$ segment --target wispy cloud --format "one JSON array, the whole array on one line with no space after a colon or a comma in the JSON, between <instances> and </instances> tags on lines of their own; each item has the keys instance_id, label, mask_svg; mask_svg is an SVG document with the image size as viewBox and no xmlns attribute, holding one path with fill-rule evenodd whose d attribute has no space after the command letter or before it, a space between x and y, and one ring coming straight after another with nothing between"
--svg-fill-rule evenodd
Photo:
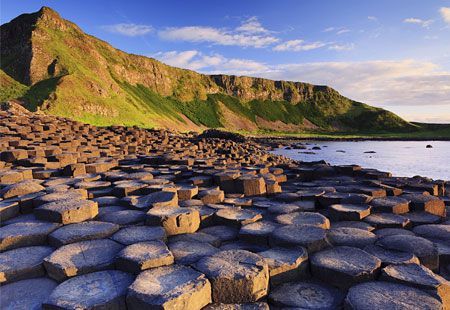
<instances>
[{"instance_id":1,"label":"wispy cloud","mask_svg":"<svg viewBox=\"0 0 450 310\"><path fill-rule=\"evenodd\" d=\"M261 48L278 42L279 39L269 34L269 31L264 28L259 22L255 16L243 22L239 27L233 29L219 28L200 26L172 27L159 31L159 35L163 40L177 41L200 42L206 42L219 45L233 45L237 46Z\"/></svg>"},{"instance_id":2,"label":"wispy cloud","mask_svg":"<svg viewBox=\"0 0 450 310\"><path fill-rule=\"evenodd\" d=\"M330 32L335 30L337 28L333 27L330 27L326 28L322 31L325 32Z\"/></svg>"},{"instance_id":3,"label":"wispy cloud","mask_svg":"<svg viewBox=\"0 0 450 310\"><path fill-rule=\"evenodd\" d=\"M368 16L368 18L367 16L368 20L372 21L376 21L379 19L377 17L373 16Z\"/></svg>"},{"instance_id":4,"label":"wispy cloud","mask_svg":"<svg viewBox=\"0 0 450 310\"><path fill-rule=\"evenodd\" d=\"M317 42L305 43L305 41L300 39L296 39L298 40L290 40L277 45L272 49L275 51L306 51L315 49L320 48L326 45L326 43L318 41Z\"/></svg>"},{"instance_id":5,"label":"wispy cloud","mask_svg":"<svg viewBox=\"0 0 450 310\"><path fill-rule=\"evenodd\" d=\"M442 17L446 23L450 24L450 7L441 7L440 9L440 13Z\"/></svg>"},{"instance_id":6,"label":"wispy cloud","mask_svg":"<svg viewBox=\"0 0 450 310\"><path fill-rule=\"evenodd\" d=\"M346 28L344 28L339 30L335 33L338 35L339 35L350 32L350 30Z\"/></svg>"},{"instance_id":7,"label":"wispy cloud","mask_svg":"<svg viewBox=\"0 0 450 310\"><path fill-rule=\"evenodd\" d=\"M329 51L330 50L341 51L349 51L354 49L355 48L355 44L353 43L348 43L342 44L336 43L328 46Z\"/></svg>"},{"instance_id":8,"label":"wispy cloud","mask_svg":"<svg viewBox=\"0 0 450 310\"><path fill-rule=\"evenodd\" d=\"M429 26L435 21L431 20L425 20L417 18L407 18L402 21L405 23L414 24L419 25L424 28L429 28Z\"/></svg>"},{"instance_id":9,"label":"wispy cloud","mask_svg":"<svg viewBox=\"0 0 450 310\"><path fill-rule=\"evenodd\" d=\"M109 25L105 25L101 27L103 29L109 32L123 35L132 37L145 35L150 33L154 31L153 27L149 25L138 24L130 23L119 23L117 24Z\"/></svg>"},{"instance_id":10,"label":"wispy cloud","mask_svg":"<svg viewBox=\"0 0 450 310\"><path fill-rule=\"evenodd\" d=\"M241 75L250 75L267 71L269 68L266 64L248 59L227 58L219 54L214 54L208 55L196 50L190 50L188 51L176 51L160 52L150 56L160 60L163 62L173 66L189 69L207 73L225 73Z\"/></svg>"}]
</instances>

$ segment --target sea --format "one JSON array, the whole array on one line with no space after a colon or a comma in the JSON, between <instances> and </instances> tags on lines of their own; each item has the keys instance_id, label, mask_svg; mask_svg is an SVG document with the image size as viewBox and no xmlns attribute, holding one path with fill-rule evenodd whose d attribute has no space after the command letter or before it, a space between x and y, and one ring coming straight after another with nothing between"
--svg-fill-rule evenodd
<instances>
[{"instance_id":1,"label":"sea","mask_svg":"<svg viewBox=\"0 0 450 310\"><path fill-rule=\"evenodd\" d=\"M405 177L412 177L418 175L431 178L437 180L446 180L450 181L450 141L314 141L308 141L300 142L307 148L303 149L293 149L279 148L274 150L273 153L285 156L295 160L306 161L313 161L324 160L330 164L335 165L341 165L356 164L366 168L372 168L384 171L390 171L394 176Z\"/></svg>"}]
</instances>

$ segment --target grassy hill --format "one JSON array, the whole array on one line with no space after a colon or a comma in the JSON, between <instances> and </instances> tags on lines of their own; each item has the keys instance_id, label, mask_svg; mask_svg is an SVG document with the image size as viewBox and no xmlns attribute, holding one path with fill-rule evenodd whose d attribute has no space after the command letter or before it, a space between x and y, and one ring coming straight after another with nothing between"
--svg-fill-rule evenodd
<instances>
[{"instance_id":1,"label":"grassy hill","mask_svg":"<svg viewBox=\"0 0 450 310\"><path fill-rule=\"evenodd\" d=\"M129 54L114 48L106 42L84 33L78 26L62 18L50 8L43 7L39 12L24 14L1 26L0 93L1 100L20 99L28 109L63 116L98 125L120 124L147 127L160 127L182 130L200 130L207 127L252 132L298 132L311 131L334 132L338 131L355 132L403 132L420 129L419 125L409 123L391 112L348 99L329 87L289 81L274 81L260 78L219 75L204 75L193 71L171 67L151 58Z\"/></svg>"}]
</instances>

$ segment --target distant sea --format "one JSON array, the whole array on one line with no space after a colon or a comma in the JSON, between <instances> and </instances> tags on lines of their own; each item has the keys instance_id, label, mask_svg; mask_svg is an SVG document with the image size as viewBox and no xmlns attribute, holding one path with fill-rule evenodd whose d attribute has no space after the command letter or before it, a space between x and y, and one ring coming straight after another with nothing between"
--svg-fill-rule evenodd
<instances>
[{"instance_id":1,"label":"distant sea","mask_svg":"<svg viewBox=\"0 0 450 310\"><path fill-rule=\"evenodd\" d=\"M389 171L395 176L411 177L418 175L435 179L450 180L450 141L304 141L306 149L294 149L288 150L284 148L276 149L273 153L285 156L295 160L308 161L324 160L333 165L341 165L356 164L366 168L373 168L384 171ZM321 149L311 149L315 146ZM433 148L426 148L429 144Z\"/></svg>"}]
</instances>

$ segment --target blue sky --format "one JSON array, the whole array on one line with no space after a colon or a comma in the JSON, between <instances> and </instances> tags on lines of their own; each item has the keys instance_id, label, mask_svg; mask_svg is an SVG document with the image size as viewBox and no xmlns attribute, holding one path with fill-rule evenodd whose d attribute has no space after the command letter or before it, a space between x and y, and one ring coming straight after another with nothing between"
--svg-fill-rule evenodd
<instances>
[{"instance_id":1,"label":"blue sky","mask_svg":"<svg viewBox=\"0 0 450 310\"><path fill-rule=\"evenodd\" d=\"M223 73L258 76L276 79L295 80L330 85L350 98L392 110L409 120L436 122L450 122L450 0L391 0L289 1L285 0L271 1L172 1L77 1L1 0L0 22L5 23L21 13L37 11L43 4L52 7L64 17L76 23L86 32L100 38L125 51L157 58L169 64L206 73Z\"/></svg>"}]
</instances>

